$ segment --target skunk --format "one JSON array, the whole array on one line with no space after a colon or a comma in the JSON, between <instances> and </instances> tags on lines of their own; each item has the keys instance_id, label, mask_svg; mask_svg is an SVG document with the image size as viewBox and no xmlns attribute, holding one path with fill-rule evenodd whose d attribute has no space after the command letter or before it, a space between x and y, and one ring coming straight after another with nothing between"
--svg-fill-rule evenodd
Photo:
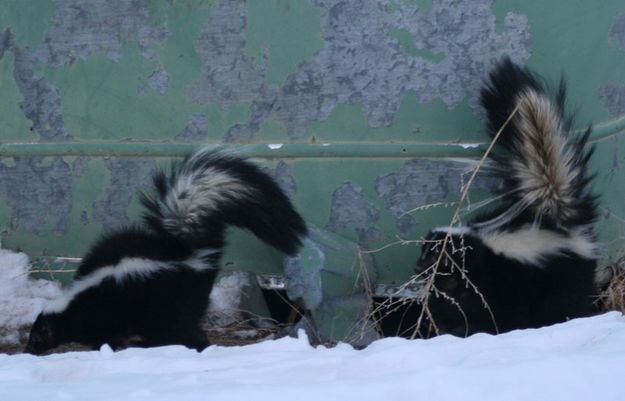
<instances>
[{"instance_id":1,"label":"skunk","mask_svg":"<svg viewBox=\"0 0 625 401\"><path fill-rule=\"evenodd\" d=\"M563 78L554 96L550 96L543 82L531 72L504 58L491 72L488 81L481 91L480 102L486 113L489 136L494 139L501 130L485 167L503 184L495 191L502 204L492 212L474 219L465 226L435 228L426 236L416 270L423 278L433 280L433 290L425 304L429 308L431 323L441 332L464 336L479 332L497 333L522 328L535 328L591 314L596 290L593 279L599 251L593 225L597 215L597 202L590 188L592 178L587 172L587 164L593 151L587 144L591 128L580 135L569 135L573 119L564 115L566 92Z\"/></svg>"},{"instance_id":2,"label":"skunk","mask_svg":"<svg viewBox=\"0 0 625 401\"><path fill-rule=\"evenodd\" d=\"M153 192L141 195L141 201L145 209L144 224L103 235L84 257L71 286L61 298L47 305L37 318L31 330L26 352L40 354L63 343L76 342L96 348L106 343L115 349L126 345L151 346L179 344L200 350L210 345L199 324L205 312L225 242L224 233L227 226L232 225L248 229L264 242L289 255L295 254L307 232L306 225L276 182L257 166L243 157L224 152L204 149L185 157L181 162L173 164L169 176L160 170L153 175Z\"/></svg>"}]
</instances>

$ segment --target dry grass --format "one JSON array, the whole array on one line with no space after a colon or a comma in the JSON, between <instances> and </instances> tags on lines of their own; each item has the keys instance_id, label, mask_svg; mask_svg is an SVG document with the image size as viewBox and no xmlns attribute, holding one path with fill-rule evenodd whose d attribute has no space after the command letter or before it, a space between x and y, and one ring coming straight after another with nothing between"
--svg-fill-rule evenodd
<instances>
[{"instance_id":1,"label":"dry grass","mask_svg":"<svg viewBox=\"0 0 625 401\"><path fill-rule=\"evenodd\" d=\"M496 322L488 304L479 290L470 280L466 273L463 257L462 266L458 265L454 258L447 250L449 245L453 245L449 231L442 240L438 240L434 246L439 247L440 251L435 262L420 274L412 276L409 280L400 287L398 293L410 286L421 285L423 291L416 297L407 299L392 296L374 306L366 318L373 322L381 333L380 320L391 314L396 314L406 307L417 303L420 307L415 322L411 323L412 331L410 335L411 340L418 337L428 337L434 334L439 335L440 331L435 319L430 310L429 303L432 296L443 298L455 306L467 323L467 318L460 304L453 297L436 287L435 282L437 276L441 274L439 267L450 263L453 270L459 271L468 288L470 288L481 297L484 306L488 311L495 326ZM461 225L461 214L465 203L469 201L469 192L480 169L486 161L502 132L519 110L518 104L494 136L489 145L473 170L467 182L463 186L461 196L457 202L447 203L438 202L437 204L422 206L412 211L426 210L432 207L442 206L446 207L455 206L454 212L448 226L452 227ZM423 244L426 240L405 241L400 240L379 249L370 252L375 253L390 246L412 244ZM403 315L401 320L408 317ZM406 334L406 329L401 330Z\"/></svg>"},{"instance_id":2,"label":"dry grass","mask_svg":"<svg viewBox=\"0 0 625 401\"><path fill-rule=\"evenodd\" d=\"M609 276L607 283L602 286L599 293L596 304L599 312L616 311L623 313L625 313L625 258L622 258L606 268L606 272Z\"/></svg>"}]
</instances>

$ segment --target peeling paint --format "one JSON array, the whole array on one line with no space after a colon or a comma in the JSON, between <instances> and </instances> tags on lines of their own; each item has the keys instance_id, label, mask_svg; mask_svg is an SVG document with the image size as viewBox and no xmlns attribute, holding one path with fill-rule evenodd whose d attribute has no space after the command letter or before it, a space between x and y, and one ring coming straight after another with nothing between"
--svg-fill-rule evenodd
<instances>
[{"instance_id":1,"label":"peeling paint","mask_svg":"<svg viewBox=\"0 0 625 401\"><path fill-rule=\"evenodd\" d=\"M168 89L169 81L169 75L166 71L161 69L152 73L148 79L148 86L154 91L162 95L166 93Z\"/></svg>"},{"instance_id":2,"label":"peeling paint","mask_svg":"<svg viewBox=\"0 0 625 401\"><path fill-rule=\"evenodd\" d=\"M351 182L346 182L334 191L332 196L331 211L329 219L325 229L335 232L342 229L347 229L355 231L361 244L366 244L379 238L379 231L373 227L379 218L379 210L365 198L361 187Z\"/></svg>"},{"instance_id":3,"label":"peeling paint","mask_svg":"<svg viewBox=\"0 0 625 401\"><path fill-rule=\"evenodd\" d=\"M89 216L86 210L82 210L80 214L80 221L83 226L89 224L90 221Z\"/></svg>"},{"instance_id":4,"label":"peeling paint","mask_svg":"<svg viewBox=\"0 0 625 401\"><path fill-rule=\"evenodd\" d=\"M0 37L0 60L6 51L11 51L14 55L14 64L13 76L19 90L23 97L23 101L18 104L26 118L33 123L31 130L40 135L41 139L55 141L70 140L71 136L65 128L62 114L60 90L48 82L46 78L34 72L35 55L27 48L20 48L15 42L11 31L7 28Z\"/></svg>"},{"instance_id":5,"label":"peeling paint","mask_svg":"<svg viewBox=\"0 0 625 401\"><path fill-rule=\"evenodd\" d=\"M50 65L56 67L71 64L77 59L86 59L94 53L104 53L106 57L114 61L120 61L123 45L127 42L133 41L137 43L143 57L148 58L154 57L150 46L152 42L160 43L170 35L168 29L163 26L151 26L149 6L147 0L113 0L103 1L81 0L55 0L54 22L51 28L45 33L43 42L36 51L38 58Z\"/></svg>"},{"instance_id":6,"label":"peeling paint","mask_svg":"<svg viewBox=\"0 0 625 401\"><path fill-rule=\"evenodd\" d=\"M291 167L284 161L280 161L273 172L271 172L272 177L274 178L281 188L289 197L293 197L297 191L297 183L293 175Z\"/></svg>"},{"instance_id":7,"label":"peeling paint","mask_svg":"<svg viewBox=\"0 0 625 401\"><path fill-rule=\"evenodd\" d=\"M296 72L289 76L281 87L266 86L265 81L265 60L255 60L244 54L246 10L242 1L221 1L198 39L198 49L203 61L201 78L190 92L191 98L200 103L216 101L225 107L234 102L252 102L252 116L249 122L232 127L224 139L230 142L248 140L255 135L261 122L269 118L283 122L291 139L304 137L310 122L326 120L338 105L362 103L363 112L371 128L390 125L402 102L407 91L415 91L420 102L428 102L438 97L450 108L456 106L469 95L471 105L475 105L479 86L485 73L493 61L507 55L522 65L530 56L531 40L527 16L509 12L504 20L502 33L497 32L491 0L438 0L427 11L413 4L403 3L390 7L388 1L364 2L341 2L316 0L312 3L321 8L324 45L311 60L301 63ZM392 33L399 29L412 35L416 48L442 56L433 61L407 50Z\"/></svg>"},{"instance_id":8,"label":"peeling paint","mask_svg":"<svg viewBox=\"0 0 625 401\"><path fill-rule=\"evenodd\" d=\"M182 141L186 141L191 142L205 140L208 136L208 120L206 116L202 114L192 114L189 118L187 125L180 133L175 136L175 139Z\"/></svg>"},{"instance_id":9,"label":"peeling paint","mask_svg":"<svg viewBox=\"0 0 625 401\"><path fill-rule=\"evenodd\" d=\"M406 238L410 236L412 227L417 223L416 218L409 212L416 208L447 200L450 191L459 195L464 181L464 176L474 167L474 163L454 161L444 161L420 159L415 159L406 162L402 168L396 172L376 178L375 188L378 195L385 200L386 205L395 218L400 235ZM473 184L474 188L489 190L497 183L485 175L478 174Z\"/></svg>"},{"instance_id":10,"label":"peeling paint","mask_svg":"<svg viewBox=\"0 0 625 401\"><path fill-rule=\"evenodd\" d=\"M250 101L259 96L264 80L264 71L256 65L253 58L244 55L247 6L243 0L221 0L218 5L212 12L209 20L202 30L197 42L198 51L203 63L199 82L195 83L190 91L190 98L199 103L217 102L224 108L234 103Z\"/></svg>"},{"instance_id":11,"label":"peeling paint","mask_svg":"<svg viewBox=\"0 0 625 401\"><path fill-rule=\"evenodd\" d=\"M625 86L621 86L609 84L599 88L598 93L599 98L603 105L608 111L611 117L617 117L625 114Z\"/></svg>"},{"instance_id":12,"label":"peeling paint","mask_svg":"<svg viewBox=\"0 0 625 401\"><path fill-rule=\"evenodd\" d=\"M321 248L312 240L308 239L304 241L304 247L298 255L284 258L284 273L287 278L287 294L289 299L301 302L307 310L314 310L319 306L323 298L321 275L321 271L324 266L325 255Z\"/></svg>"},{"instance_id":13,"label":"peeling paint","mask_svg":"<svg viewBox=\"0 0 625 401\"><path fill-rule=\"evenodd\" d=\"M72 163L71 165L71 169L74 177L80 177L83 175L87 161L87 157L77 157Z\"/></svg>"},{"instance_id":14,"label":"peeling paint","mask_svg":"<svg viewBox=\"0 0 625 401\"><path fill-rule=\"evenodd\" d=\"M93 203L93 219L102 223L105 228L113 228L129 224L130 220L127 212L132 199L136 195L137 191L148 184L152 173L156 168L156 161L148 159L129 159L122 158L118 159L109 159L105 160L105 164L111 175L110 182L102 198Z\"/></svg>"},{"instance_id":15,"label":"peeling paint","mask_svg":"<svg viewBox=\"0 0 625 401\"><path fill-rule=\"evenodd\" d=\"M72 174L70 166L61 158L57 157L50 160L39 158L16 157L13 165L6 163L0 163L0 189L11 209L10 226L12 231L20 229L29 233L38 234L50 226L56 234L62 234L67 231L72 207Z\"/></svg>"},{"instance_id":16,"label":"peeling paint","mask_svg":"<svg viewBox=\"0 0 625 401\"><path fill-rule=\"evenodd\" d=\"M622 14L617 18L611 27L609 34L610 40L616 42L621 49L625 51L625 14Z\"/></svg>"}]
</instances>

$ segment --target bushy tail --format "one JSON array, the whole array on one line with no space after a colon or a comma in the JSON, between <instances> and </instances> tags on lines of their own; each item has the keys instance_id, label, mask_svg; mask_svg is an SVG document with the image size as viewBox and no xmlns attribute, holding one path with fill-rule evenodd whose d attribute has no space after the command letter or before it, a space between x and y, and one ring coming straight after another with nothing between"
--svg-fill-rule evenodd
<instances>
[{"instance_id":1,"label":"bushy tail","mask_svg":"<svg viewBox=\"0 0 625 401\"><path fill-rule=\"evenodd\" d=\"M586 147L591 128L575 139L570 139L568 133L571 127L571 119L564 117L564 107L566 95L565 84L561 81L555 96L550 97L537 77L505 58L491 73L488 81L481 93L481 103L487 113L489 134L494 138L511 114L517 111L501 133L495 145L492 160L496 173L503 180L502 195L508 211L488 224L503 225L521 216L522 221L532 219L534 224L555 229L566 229L592 223L596 216L596 201L590 190L590 179L586 169L593 149Z\"/></svg>"},{"instance_id":2,"label":"bushy tail","mask_svg":"<svg viewBox=\"0 0 625 401\"><path fill-rule=\"evenodd\" d=\"M266 173L243 157L222 151L204 149L188 156L181 162L173 164L169 176L160 170L153 177L154 193L142 196L142 202L147 210L144 216L145 222L157 232L165 232L195 246L210 245L222 245L225 226L232 225L248 229L265 242L289 255L295 254L307 230L306 225L276 182Z\"/></svg>"}]
</instances>

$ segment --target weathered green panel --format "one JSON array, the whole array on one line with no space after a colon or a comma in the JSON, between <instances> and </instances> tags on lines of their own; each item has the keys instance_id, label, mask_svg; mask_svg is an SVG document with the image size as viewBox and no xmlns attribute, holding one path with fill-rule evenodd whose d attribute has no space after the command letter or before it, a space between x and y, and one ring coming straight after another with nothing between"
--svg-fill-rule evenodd
<instances>
[{"instance_id":1,"label":"weathered green panel","mask_svg":"<svg viewBox=\"0 0 625 401\"><path fill-rule=\"evenodd\" d=\"M621 136L625 128L625 3L621 0L586 1L458 0L381 0L363 2L316 0L74 0L38 1L0 0L0 220L2 244L54 264L55 256L80 257L101 231L136 221L140 212L136 194L146 185L151 169L202 145L227 145L254 156L278 179L312 227L344 237L372 257L377 283L400 283L410 275L419 251L418 243L394 244L400 240L418 240L431 226L447 224L470 163L482 153L484 136L476 98L491 63L506 55L555 81L563 71L568 78L571 108L578 111L577 127L594 122L597 148L591 164L596 173L595 189L601 196L600 236L606 245L606 262L622 253L625 230L625 143ZM321 273L326 298L316 313L329 337L350 331L330 317L341 303L352 317L360 307L362 288L354 293L350 248L346 255L332 254L326 267L344 265L346 280L332 279L332 273ZM269 274L283 274L282 256L245 233L233 229L223 268ZM492 183L480 176L472 189L471 206L486 198Z\"/></svg>"}]
</instances>

